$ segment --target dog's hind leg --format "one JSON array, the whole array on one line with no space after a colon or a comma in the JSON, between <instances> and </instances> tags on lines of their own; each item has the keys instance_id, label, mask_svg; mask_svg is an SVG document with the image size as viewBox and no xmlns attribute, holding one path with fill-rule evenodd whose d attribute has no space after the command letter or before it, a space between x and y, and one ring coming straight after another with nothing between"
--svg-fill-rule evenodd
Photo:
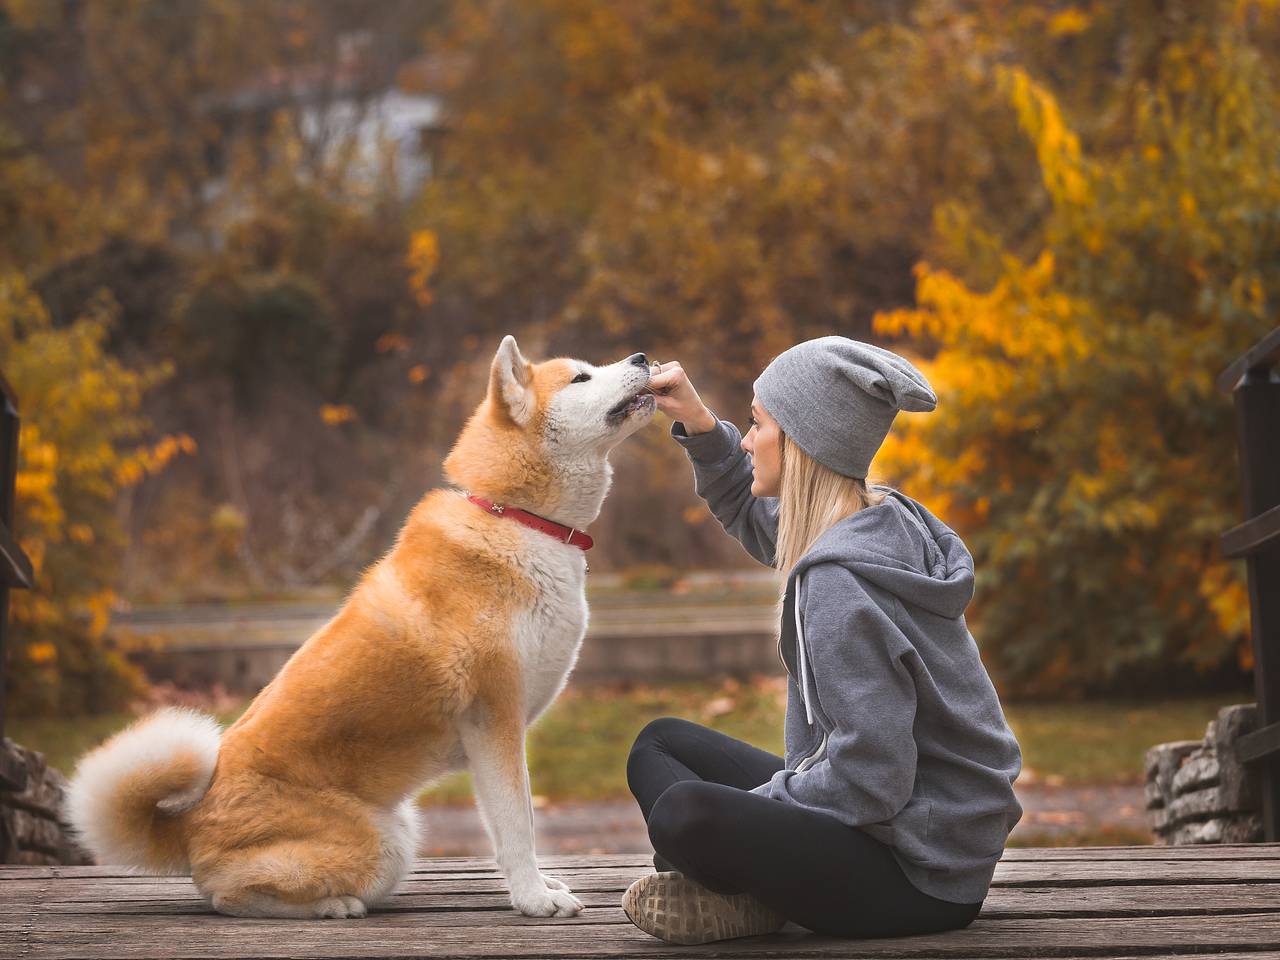
<instances>
[{"instance_id":1,"label":"dog's hind leg","mask_svg":"<svg viewBox=\"0 0 1280 960\"><path fill-rule=\"evenodd\" d=\"M322 898L307 902L290 902L270 894L251 892L241 892L237 894L215 895L211 898L212 907L220 913L238 917L293 919L336 919L365 917L367 911L364 902L355 896L342 896Z\"/></svg>"},{"instance_id":2,"label":"dog's hind leg","mask_svg":"<svg viewBox=\"0 0 1280 960\"><path fill-rule=\"evenodd\" d=\"M373 906L387 898L410 870L419 847L420 833L420 821L416 805L412 799L406 799L391 814L374 817L382 836L378 866L373 881L359 894L367 905Z\"/></svg>"},{"instance_id":3,"label":"dog's hind leg","mask_svg":"<svg viewBox=\"0 0 1280 960\"><path fill-rule=\"evenodd\" d=\"M367 887L374 872L373 851L332 845L285 843L270 848L239 852L221 859L213 870L193 878L215 911L233 916L302 919L364 917L367 911L365 902L358 894Z\"/></svg>"}]
</instances>

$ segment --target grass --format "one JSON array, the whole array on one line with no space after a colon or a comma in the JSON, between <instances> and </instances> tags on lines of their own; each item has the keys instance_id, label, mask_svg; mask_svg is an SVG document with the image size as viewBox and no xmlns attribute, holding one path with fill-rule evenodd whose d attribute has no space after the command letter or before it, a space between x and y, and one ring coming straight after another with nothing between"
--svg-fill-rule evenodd
<instances>
[{"instance_id":1,"label":"grass","mask_svg":"<svg viewBox=\"0 0 1280 960\"><path fill-rule=\"evenodd\" d=\"M1142 784L1144 776L1143 765L1145 751L1155 744L1177 740L1196 740L1204 737L1206 726L1223 706L1253 699L1249 693L1159 701L1099 701L1072 703L1005 703L1005 714L1023 750L1024 772L1018 783L1043 783L1050 786L1125 783Z\"/></svg>"},{"instance_id":2,"label":"grass","mask_svg":"<svg viewBox=\"0 0 1280 960\"><path fill-rule=\"evenodd\" d=\"M760 678L754 681L567 690L532 730L527 744L534 797L556 802L625 798L629 796L625 780L626 757L635 736L649 720L666 715L685 717L780 754L785 690L780 678ZM1249 699L1245 694L1152 702L1008 703L1004 709L1024 752L1024 773L1018 784L1058 786L1143 782L1143 753L1155 743L1203 737L1207 723L1223 705ZM46 754L50 764L69 774L81 754L127 724L132 714L109 715L55 719L10 718L5 732L16 741ZM423 793L424 804L469 803L470 787L465 774L450 776ZM244 707L225 705L214 714L225 724L235 719Z\"/></svg>"}]
</instances>

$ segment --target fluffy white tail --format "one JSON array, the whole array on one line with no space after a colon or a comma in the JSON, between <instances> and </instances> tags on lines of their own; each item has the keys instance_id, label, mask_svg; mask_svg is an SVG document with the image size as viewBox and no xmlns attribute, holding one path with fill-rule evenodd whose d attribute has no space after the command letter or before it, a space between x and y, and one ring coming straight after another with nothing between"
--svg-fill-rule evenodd
<instances>
[{"instance_id":1,"label":"fluffy white tail","mask_svg":"<svg viewBox=\"0 0 1280 960\"><path fill-rule=\"evenodd\" d=\"M66 814L82 845L102 864L119 864L155 872L182 874L189 871L184 814L199 802L209 788L219 748L221 729L214 719L188 709L163 708L130 726L85 756L80 762L71 781L66 802Z\"/></svg>"}]
</instances>

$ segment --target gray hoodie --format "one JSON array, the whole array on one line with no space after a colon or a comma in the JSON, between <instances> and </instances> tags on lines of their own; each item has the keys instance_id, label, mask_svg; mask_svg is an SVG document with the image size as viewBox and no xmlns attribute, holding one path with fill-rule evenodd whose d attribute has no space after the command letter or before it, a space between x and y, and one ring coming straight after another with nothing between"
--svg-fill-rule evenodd
<instances>
[{"instance_id":1,"label":"gray hoodie","mask_svg":"<svg viewBox=\"0 0 1280 960\"><path fill-rule=\"evenodd\" d=\"M821 534L787 577L779 648L790 677L785 725L785 768L751 792L827 813L889 845L908 879L920 890L941 900L974 904L984 899L1008 835L1024 812L1011 787L1021 768L1021 754L963 615L974 591L973 561L961 538L918 502L887 486L876 487L887 499L846 517ZM670 431L692 460L697 491L724 527L760 562L772 565L777 538L777 498L751 496L752 461L740 446L741 434L723 419L713 431L689 437L677 421Z\"/></svg>"}]
</instances>

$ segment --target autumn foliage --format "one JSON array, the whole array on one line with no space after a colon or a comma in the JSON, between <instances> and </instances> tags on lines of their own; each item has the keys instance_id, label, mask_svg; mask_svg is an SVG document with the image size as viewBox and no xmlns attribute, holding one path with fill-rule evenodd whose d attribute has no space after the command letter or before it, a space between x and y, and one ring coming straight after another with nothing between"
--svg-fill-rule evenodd
<instances>
[{"instance_id":1,"label":"autumn foliage","mask_svg":"<svg viewBox=\"0 0 1280 960\"><path fill-rule=\"evenodd\" d=\"M119 600L219 599L344 586L387 545L410 505L439 478L439 461L485 384L484 367L502 334L516 333L529 356L571 354L602 363L639 351L684 362L716 413L742 423L759 368L794 341L835 332L884 344L917 360L941 398L935 413L900 417L872 472L924 502L962 533L975 554L979 590L968 620L1003 693L1045 694L1238 681L1249 665L1243 567L1218 557L1217 536L1240 519L1231 402L1213 389L1216 373L1272 327L1280 278L1279 5L1271 0L1151 0L1044 3L1031 0L782 0L261 2L50 4L0 0L0 367L20 393L24 418L18 532L41 572L42 591L16 599L9 688L31 709L118 702L137 682L111 638L110 612ZM687 464L660 424L617 451L615 488L597 525L593 569L676 570L747 563L693 497ZM327 109L366 110L384 89L439 98L429 173L404 188L393 150L360 161L356 141L315 120Z\"/></svg>"}]
</instances>

